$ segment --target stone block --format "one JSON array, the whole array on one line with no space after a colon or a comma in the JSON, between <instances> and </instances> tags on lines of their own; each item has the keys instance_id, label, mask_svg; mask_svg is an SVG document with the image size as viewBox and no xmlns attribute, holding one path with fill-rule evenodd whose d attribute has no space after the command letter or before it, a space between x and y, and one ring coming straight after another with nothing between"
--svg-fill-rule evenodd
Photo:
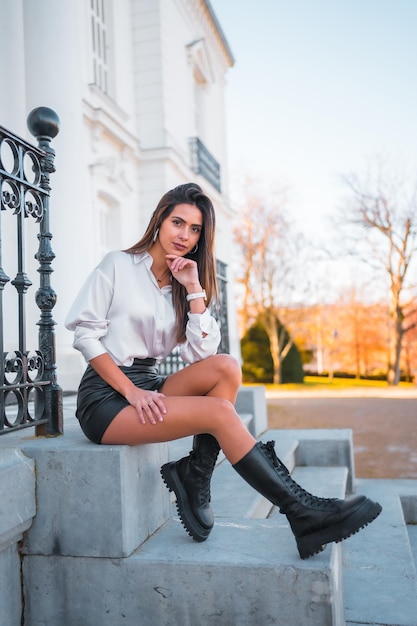
<instances>
[{"instance_id":1,"label":"stone block","mask_svg":"<svg viewBox=\"0 0 417 626\"><path fill-rule=\"evenodd\" d=\"M159 473L160 467L168 458L167 444L152 444L144 446L99 446L88 441L79 429L68 426L63 436L55 438L35 438L20 442L24 452L36 462L38 512L30 529L25 538L24 554L63 555L105 557L121 557L129 555L167 520L171 513L171 501Z\"/></svg>"},{"instance_id":2,"label":"stone block","mask_svg":"<svg viewBox=\"0 0 417 626\"><path fill-rule=\"evenodd\" d=\"M20 557L18 549L18 543L22 538L23 532L29 528L36 513L35 492L35 465L33 460L24 456L20 450L12 448L0 448L0 622L2 626L21 626L21 584ZM3 437L4 443L7 435Z\"/></svg>"},{"instance_id":3,"label":"stone block","mask_svg":"<svg viewBox=\"0 0 417 626\"><path fill-rule=\"evenodd\" d=\"M21 626L21 613L22 609L21 600L21 584L20 561L20 556L18 552L18 544L10 542L6 548L4 544L0 552L0 622L1 626Z\"/></svg>"},{"instance_id":4,"label":"stone block","mask_svg":"<svg viewBox=\"0 0 417 626\"><path fill-rule=\"evenodd\" d=\"M248 427L254 437L258 437L267 430L268 426L267 406L264 386L249 385L240 387L235 405L237 413L242 414L249 414L254 417Z\"/></svg>"},{"instance_id":5,"label":"stone block","mask_svg":"<svg viewBox=\"0 0 417 626\"><path fill-rule=\"evenodd\" d=\"M86 626L138 626L195 626L235 626L266 626L280 624L287 626L344 626L340 546L334 545L313 559L302 561L299 557L288 525L280 525L267 520L223 520L216 526L207 543L196 543L189 538L178 521L172 519L130 557L118 560L63 557L27 557L24 563L25 580L30 584L28 597L25 602L25 622L35 626L55 626L59 624L82 624ZM62 590L60 596L48 592L55 584Z\"/></svg>"},{"instance_id":6,"label":"stone block","mask_svg":"<svg viewBox=\"0 0 417 626\"><path fill-rule=\"evenodd\" d=\"M0 550L11 542L19 541L23 532L29 528L36 513L35 492L35 465L33 460L25 456L19 449L9 448L2 448L0 454Z\"/></svg>"},{"instance_id":7,"label":"stone block","mask_svg":"<svg viewBox=\"0 0 417 626\"><path fill-rule=\"evenodd\" d=\"M268 517L273 505L245 482L241 477L233 468L228 461L224 461L216 469L213 475L211 492L212 506L216 520L221 517L236 518L264 518ZM294 450L297 444L296 440L285 439L287 440L276 443L276 453L292 472L294 465Z\"/></svg>"},{"instance_id":8,"label":"stone block","mask_svg":"<svg viewBox=\"0 0 417 626\"><path fill-rule=\"evenodd\" d=\"M349 539L343 544L343 572L345 584L345 609L347 623L382 624L392 626L415 626L417 622L417 576L404 517L403 505L406 499L410 505L413 499L417 499L417 481L404 479L393 480L377 479L358 479L357 493L365 495L379 502L383 507L380 515L371 525Z\"/></svg>"},{"instance_id":9,"label":"stone block","mask_svg":"<svg viewBox=\"0 0 417 626\"><path fill-rule=\"evenodd\" d=\"M277 429L268 431L268 437L277 441L287 439L285 438L297 439L298 443L295 457L297 466L338 466L347 467L348 471L348 477L346 487L347 494L355 492L355 469L353 451L353 438L351 429L301 429L281 430Z\"/></svg>"}]
</instances>

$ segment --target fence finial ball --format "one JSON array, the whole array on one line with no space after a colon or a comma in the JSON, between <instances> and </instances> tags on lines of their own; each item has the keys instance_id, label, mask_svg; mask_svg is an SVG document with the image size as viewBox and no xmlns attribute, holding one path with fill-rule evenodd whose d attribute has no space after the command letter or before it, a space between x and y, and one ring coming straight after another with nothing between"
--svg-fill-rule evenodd
<instances>
[{"instance_id":1,"label":"fence finial ball","mask_svg":"<svg viewBox=\"0 0 417 626\"><path fill-rule=\"evenodd\" d=\"M55 111L47 107L37 107L30 112L27 119L27 126L32 135L37 138L41 136L49 137L52 139L58 134L59 130L60 120Z\"/></svg>"}]
</instances>

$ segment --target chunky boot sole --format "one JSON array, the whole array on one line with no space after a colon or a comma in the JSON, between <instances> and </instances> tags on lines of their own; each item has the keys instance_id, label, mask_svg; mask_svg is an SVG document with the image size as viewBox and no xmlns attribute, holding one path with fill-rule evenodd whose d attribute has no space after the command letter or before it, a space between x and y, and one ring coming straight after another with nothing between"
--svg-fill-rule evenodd
<instances>
[{"instance_id":1,"label":"chunky boot sole","mask_svg":"<svg viewBox=\"0 0 417 626\"><path fill-rule=\"evenodd\" d=\"M378 517L382 510L381 505L370 500L366 500L362 507L352 513L341 521L329 527L301 537L296 537L297 546L301 559L306 559L315 555L324 550L327 544L333 542L337 543L355 534Z\"/></svg>"},{"instance_id":2,"label":"chunky boot sole","mask_svg":"<svg viewBox=\"0 0 417 626\"><path fill-rule=\"evenodd\" d=\"M176 496L176 502L178 514L185 529L194 541L201 542L206 541L212 529L205 528L199 524L192 511L187 492L179 476L175 461L162 465L160 472L165 484L170 492L174 492Z\"/></svg>"}]
</instances>

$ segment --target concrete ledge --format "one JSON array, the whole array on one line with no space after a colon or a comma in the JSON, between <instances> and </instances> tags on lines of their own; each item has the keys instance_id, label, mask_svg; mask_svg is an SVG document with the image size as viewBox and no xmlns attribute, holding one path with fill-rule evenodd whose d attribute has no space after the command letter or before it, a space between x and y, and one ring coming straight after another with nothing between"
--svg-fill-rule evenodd
<instances>
[{"instance_id":1,"label":"concrete ledge","mask_svg":"<svg viewBox=\"0 0 417 626\"><path fill-rule=\"evenodd\" d=\"M18 543L22 538L23 532L29 528L36 513L35 490L35 466L34 461L24 456L20 450L12 449L0 449L0 591L0 623L9 626L19 626L21 622L21 582L20 559Z\"/></svg>"},{"instance_id":2,"label":"concrete ledge","mask_svg":"<svg viewBox=\"0 0 417 626\"><path fill-rule=\"evenodd\" d=\"M2 626L20 626L22 613L21 598L22 593L21 586L20 557L18 550L18 544L14 543L4 547L0 553L0 579L1 583L0 588L0 622Z\"/></svg>"},{"instance_id":3,"label":"concrete ledge","mask_svg":"<svg viewBox=\"0 0 417 626\"><path fill-rule=\"evenodd\" d=\"M253 385L254 386L242 386L239 391L235 405L236 410L238 414L249 414L253 416L253 418L248 427L251 433L255 438L267 430L268 426L267 406L265 394L265 387Z\"/></svg>"},{"instance_id":4,"label":"concrete ledge","mask_svg":"<svg viewBox=\"0 0 417 626\"><path fill-rule=\"evenodd\" d=\"M0 449L0 550L12 543L19 541L23 532L29 528L36 513L35 492L35 465L33 460L26 457L19 449Z\"/></svg>"},{"instance_id":5,"label":"concrete ledge","mask_svg":"<svg viewBox=\"0 0 417 626\"><path fill-rule=\"evenodd\" d=\"M345 598L346 618L348 623L382 624L386 626L415 626L417 622L417 577L404 515L411 518L417 502L417 481L405 479L392 480L378 479L359 479L357 493L364 494L379 502L383 508L382 513L371 525L345 542L343 548L343 565L345 585ZM406 510L402 511L405 503Z\"/></svg>"},{"instance_id":6,"label":"concrete ledge","mask_svg":"<svg viewBox=\"0 0 417 626\"><path fill-rule=\"evenodd\" d=\"M38 511L32 527L27 534L24 548L25 554L120 557L129 555L170 517L170 499L159 473L160 465L167 461L168 453L166 444L156 444L135 447L121 446L98 446L87 441L82 434L66 433L63 437L35 441L24 446L25 453L36 460Z\"/></svg>"},{"instance_id":7,"label":"concrete ledge","mask_svg":"<svg viewBox=\"0 0 417 626\"><path fill-rule=\"evenodd\" d=\"M217 524L217 517L242 518L266 518L274 506L245 482L233 468L227 460L216 469L213 475L211 492L212 496L212 505ZM294 465L294 455L297 444L296 440L288 440L277 442L276 447L276 453L292 472Z\"/></svg>"},{"instance_id":8,"label":"concrete ledge","mask_svg":"<svg viewBox=\"0 0 417 626\"><path fill-rule=\"evenodd\" d=\"M192 625L207 626L228 625L251 626L281 624L288 626L344 626L339 546L333 546L313 559L302 561L298 556L290 528L265 520L224 520L216 526L216 533L202 544L194 542L187 536L179 522L171 520L130 557L116 560L61 557L48 558L36 556L25 558L24 564L25 580L33 580L25 604L25 622L34 626L53 626L57 624L82 624L86 626L112 626L120 624L127 626L155 626ZM58 584L62 594L57 595L47 592Z\"/></svg>"},{"instance_id":9,"label":"concrete ledge","mask_svg":"<svg viewBox=\"0 0 417 626\"><path fill-rule=\"evenodd\" d=\"M88 441L83 434L76 419L66 419L64 436L52 438L39 438L25 434L10 434L1 445L19 447L28 458L31 469L36 462L37 513L32 525L25 536L24 554L122 557L130 554L170 517L171 503L168 491L164 485L159 473L160 466L168 460L168 444L151 444L144 446L99 446ZM19 492L20 484L18 488L12 490L7 485L7 494ZM9 448L8 457L17 453ZM0 447L1 457L7 452Z\"/></svg>"},{"instance_id":10,"label":"concrete ledge","mask_svg":"<svg viewBox=\"0 0 417 626\"><path fill-rule=\"evenodd\" d=\"M346 467L336 467L310 466L308 467L297 467L293 473L293 478L305 489L314 495L325 498L337 498L344 499L346 494L346 486L348 478L348 471Z\"/></svg>"},{"instance_id":11,"label":"concrete ledge","mask_svg":"<svg viewBox=\"0 0 417 626\"><path fill-rule=\"evenodd\" d=\"M346 493L353 493L355 490L355 471L353 451L353 437L351 429L277 429L275 430L269 430L266 437L277 441L296 438L298 442L295 458L297 466L342 466L348 468L348 477L346 487Z\"/></svg>"},{"instance_id":12,"label":"concrete ledge","mask_svg":"<svg viewBox=\"0 0 417 626\"><path fill-rule=\"evenodd\" d=\"M400 495L400 499L403 511L405 522L407 524L413 525L417 525L417 481L413 481L415 482L415 489L413 495Z\"/></svg>"}]
</instances>

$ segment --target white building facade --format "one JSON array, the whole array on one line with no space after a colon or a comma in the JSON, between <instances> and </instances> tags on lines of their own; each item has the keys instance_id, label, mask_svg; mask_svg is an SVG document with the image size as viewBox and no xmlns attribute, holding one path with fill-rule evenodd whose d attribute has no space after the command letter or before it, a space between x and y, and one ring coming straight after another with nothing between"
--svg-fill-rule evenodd
<instances>
[{"instance_id":1,"label":"white building facade","mask_svg":"<svg viewBox=\"0 0 417 626\"><path fill-rule=\"evenodd\" d=\"M56 152L56 171L51 177L50 227L53 235L52 246L55 256L51 284L59 297L52 313L56 324L58 382L65 391L74 391L85 366L83 359L72 347L72 334L64 328L65 316L79 288L87 275L107 251L127 247L139 239L160 197L169 189L183 182L194 181L201 185L215 205L218 224L216 250L217 259L227 267L229 352L240 358L240 350L234 303L231 264L232 211L228 194L225 118L226 76L234 61L226 39L207 0L0 0L0 71L5 88L0 95L0 125L33 142L26 127L27 114L37 106L46 106L56 111L61 121L60 132L51 144ZM36 309L27 316L36 340ZM33 260L34 279L37 265Z\"/></svg>"}]
</instances>

